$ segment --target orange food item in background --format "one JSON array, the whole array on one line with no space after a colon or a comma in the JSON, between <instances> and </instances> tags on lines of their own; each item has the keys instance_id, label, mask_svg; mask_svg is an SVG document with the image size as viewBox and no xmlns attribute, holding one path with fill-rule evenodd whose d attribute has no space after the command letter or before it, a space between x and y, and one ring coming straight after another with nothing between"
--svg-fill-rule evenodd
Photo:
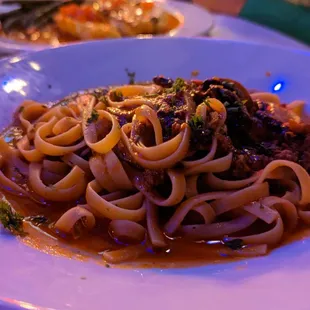
<instances>
[{"instance_id":1,"label":"orange food item in background","mask_svg":"<svg viewBox=\"0 0 310 310\"><path fill-rule=\"evenodd\" d=\"M140 1L139 6L144 12L147 12L152 11L155 5L154 2L146 1L142 2L141 3Z\"/></svg>"},{"instance_id":2,"label":"orange food item in background","mask_svg":"<svg viewBox=\"0 0 310 310\"><path fill-rule=\"evenodd\" d=\"M79 6L75 4L69 4L71 5L67 5L60 8L59 12L64 15L68 17L70 17L78 21L83 22L88 22L86 21L95 22L100 22L102 21L102 17L95 11L93 7L88 5L83 6Z\"/></svg>"}]
</instances>

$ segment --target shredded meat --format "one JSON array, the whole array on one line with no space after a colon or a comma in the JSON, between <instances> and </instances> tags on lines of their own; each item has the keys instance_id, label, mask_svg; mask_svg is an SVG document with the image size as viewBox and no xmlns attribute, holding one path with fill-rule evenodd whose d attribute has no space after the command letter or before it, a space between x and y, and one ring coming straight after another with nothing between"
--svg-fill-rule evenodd
<instances>
[{"instance_id":1,"label":"shredded meat","mask_svg":"<svg viewBox=\"0 0 310 310\"><path fill-rule=\"evenodd\" d=\"M195 159L203 157L210 149L213 137L216 133L218 145L215 158L219 158L231 153L233 154L232 164L229 170L219 175L229 179L243 179L262 169L273 160L280 159L292 161L301 164L310 174L310 125L298 122L291 117L292 113L282 106L278 107L279 112L277 116L269 104L258 100L252 100L248 91L239 83L228 79L214 78L203 81L192 81L183 88L173 91L175 86L173 80L160 76L153 78L154 83L164 88L154 101L154 107L162 127L164 141L168 141L177 135L181 130L183 123L187 122L191 129L190 146L187 158ZM120 142L115 149L117 156L142 172L145 186L150 189L163 183L165 176L163 171L145 170L135 164L126 148ZM227 114L225 124L218 130L221 115L215 111L209 111L206 121L197 115L191 119L194 108L203 102L207 103L207 98L216 98L224 104ZM144 122L134 128L137 139L147 139L142 143L153 145L154 135ZM122 125L131 120L134 112L115 109L109 111L117 116ZM191 104L187 104L190 97Z\"/></svg>"},{"instance_id":2,"label":"shredded meat","mask_svg":"<svg viewBox=\"0 0 310 310\"><path fill-rule=\"evenodd\" d=\"M130 153L123 143L122 141L119 141L117 145L113 148L113 150L116 155L122 162L126 162L127 163L131 166L141 169L141 168L133 159Z\"/></svg>"},{"instance_id":3,"label":"shredded meat","mask_svg":"<svg viewBox=\"0 0 310 310\"><path fill-rule=\"evenodd\" d=\"M146 191L148 191L161 184L165 182L164 181L165 175L164 170L153 170L147 169L143 171L143 185Z\"/></svg>"},{"instance_id":4,"label":"shredded meat","mask_svg":"<svg viewBox=\"0 0 310 310\"><path fill-rule=\"evenodd\" d=\"M107 111L112 114L116 116L118 121L121 127L122 126L126 124L126 123L130 122L134 114L134 109L130 110L121 109L113 107L107 107Z\"/></svg>"},{"instance_id":5,"label":"shredded meat","mask_svg":"<svg viewBox=\"0 0 310 310\"><path fill-rule=\"evenodd\" d=\"M248 95L245 90L229 82L223 82L223 79L211 79L204 81L203 85L197 88L193 98L199 99L209 97L217 98L226 105L227 113L227 118L226 120L227 132L221 132L217 134L218 146L216 157L221 157L233 151L233 158L232 165L229 171L225 173L225 177L236 179L241 179L251 176L254 172L262 169L271 161L275 159L282 159L292 161L299 163L310 172L310 139L307 135L309 126L304 124L294 124L292 121L284 123L280 121L271 113L269 105L260 101L251 102L250 108L245 104L240 103L240 99L248 99Z\"/></svg>"},{"instance_id":6,"label":"shredded meat","mask_svg":"<svg viewBox=\"0 0 310 310\"><path fill-rule=\"evenodd\" d=\"M163 137L164 141L168 141L176 135L177 135L179 131L177 127L186 121L187 109L187 105L185 104L182 92L179 93L174 95L170 95L166 96L158 107L157 111L157 115L161 123L163 131Z\"/></svg>"},{"instance_id":7,"label":"shredded meat","mask_svg":"<svg viewBox=\"0 0 310 310\"><path fill-rule=\"evenodd\" d=\"M276 159L279 159L291 161L296 162L298 161L298 152L294 152L293 150L287 149L285 150L277 150L274 155L275 160Z\"/></svg>"},{"instance_id":8,"label":"shredded meat","mask_svg":"<svg viewBox=\"0 0 310 310\"><path fill-rule=\"evenodd\" d=\"M191 131L190 148L192 150L204 150L208 148L208 147L212 142L212 138L214 134L214 131L210 128L195 128L195 129Z\"/></svg>"},{"instance_id":9,"label":"shredded meat","mask_svg":"<svg viewBox=\"0 0 310 310\"><path fill-rule=\"evenodd\" d=\"M162 76L157 76L153 78L153 82L158 85L164 88L168 88L172 87L173 83L173 80L169 78L166 78Z\"/></svg>"},{"instance_id":10,"label":"shredded meat","mask_svg":"<svg viewBox=\"0 0 310 310\"><path fill-rule=\"evenodd\" d=\"M172 125L172 136L176 136L181 130L181 125L177 122L175 121Z\"/></svg>"},{"instance_id":11,"label":"shredded meat","mask_svg":"<svg viewBox=\"0 0 310 310\"><path fill-rule=\"evenodd\" d=\"M206 95L207 97L216 98L222 102L224 103L227 102L235 102L239 100L238 96L233 92L229 90L224 88L222 85L218 86L219 85L214 86L212 85L206 93Z\"/></svg>"},{"instance_id":12,"label":"shredded meat","mask_svg":"<svg viewBox=\"0 0 310 310\"><path fill-rule=\"evenodd\" d=\"M235 149L229 136L228 136L224 134L218 133L217 136L218 147L217 151L219 156L224 156L224 155L234 151L234 149Z\"/></svg>"},{"instance_id":13,"label":"shredded meat","mask_svg":"<svg viewBox=\"0 0 310 310\"><path fill-rule=\"evenodd\" d=\"M235 154L235 156L233 158L232 166L231 168L232 176L239 179L240 178L245 178L249 177L252 173L252 171L253 171L249 165L248 161L246 156L241 154Z\"/></svg>"},{"instance_id":14,"label":"shredded meat","mask_svg":"<svg viewBox=\"0 0 310 310\"><path fill-rule=\"evenodd\" d=\"M221 120L221 115L217 112L214 111L209 114L208 127L209 127L213 130L217 129L219 127L219 123Z\"/></svg>"},{"instance_id":15,"label":"shredded meat","mask_svg":"<svg viewBox=\"0 0 310 310\"><path fill-rule=\"evenodd\" d=\"M300 150L299 162L310 174L310 134L307 134L305 138L302 142L302 144Z\"/></svg>"}]
</instances>

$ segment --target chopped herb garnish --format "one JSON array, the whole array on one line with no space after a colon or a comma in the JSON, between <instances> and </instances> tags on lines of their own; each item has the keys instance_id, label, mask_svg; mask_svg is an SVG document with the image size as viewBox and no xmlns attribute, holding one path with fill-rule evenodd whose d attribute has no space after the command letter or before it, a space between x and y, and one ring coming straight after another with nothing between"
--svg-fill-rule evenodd
<instances>
[{"instance_id":1,"label":"chopped herb garnish","mask_svg":"<svg viewBox=\"0 0 310 310\"><path fill-rule=\"evenodd\" d=\"M98 100L99 102L103 102L105 104L109 103L108 102L107 97L105 96L101 96Z\"/></svg>"},{"instance_id":2,"label":"chopped herb garnish","mask_svg":"<svg viewBox=\"0 0 310 310\"><path fill-rule=\"evenodd\" d=\"M93 109L91 113L91 116L87 119L87 123L89 124L94 122L98 120L99 115L97 111Z\"/></svg>"},{"instance_id":3,"label":"chopped herb garnish","mask_svg":"<svg viewBox=\"0 0 310 310\"><path fill-rule=\"evenodd\" d=\"M208 98L206 99L205 99L203 103L209 107L209 109L213 111L213 109L210 102L209 98Z\"/></svg>"},{"instance_id":4,"label":"chopped herb garnish","mask_svg":"<svg viewBox=\"0 0 310 310\"><path fill-rule=\"evenodd\" d=\"M160 95L156 93L154 94L145 94L144 97L149 98L155 98Z\"/></svg>"},{"instance_id":5,"label":"chopped herb garnish","mask_svg":"<svg viewBox=\"0 0 310 310\"><path fill-rule=\"evenodd\" d=\"M204 121L202 117L201 116L193 115L189 121L188 120L188 125L190 126L192 130L195 130L204 128Z\"/></svg>"},{"instance_id":6,"label":"chopped herb garnish","mask_svg":"<svg viewBox=\"0 0 310 310\"><path fill-rule=\"evenodd\" d=\"M175 92L178 92L182 90L185 86L186 85L184 79L180 78L177 78L174 83L172 87Z\"/></svg>"},{"instance_id":7,"label":"chopped herb garnish","mask_svg":"<svg viewBox=\"0 0 310 310\"><path fill-rule=\"evenodd\" d=\"M18 112L21 113L24 109L26 107L22 106L20 107Z\"/></svg>"},{"instance_id":8,"label":"chopped herb garnish","mask_svg":"<svg viewBox=\"0 0 310 310\"><path fill-rule=\"evenodd\" d=\"M171 93L176 92L176 93L181 91L185 88L186 84L185 80L181 78L177 78L174 82L171 88L168 88L164 90L167 93Z\"/></svg>"},{"instance_id":9,"label":"chopped herb garnish","mask_svg":"<svg viewBox=\"0 0 310 310\"><path fill-rule=\"evenodd\" d=\"M129 79L129 84L133 85L134 83L135 85L135 80L136 74L135 72L131 72L126 68L125 70Z\"/></svg>"},{"instance_id":10,"label":"chopped herb garnish","mask_svg":"<svg viewBox=\"0 0 310 310\"><path fill-rule=\"evenodd\" d=\"M118 91L115 91L111 93L112 100L118 102L123 100L123 96L122 92Z\"/></svg>"},{"instance_id":11,"label":"chopped herb garnish","mask_svg":"<svg viewBox=\"0 0 310 310\"><path fill-rule=\"evenodd\" d=\"M105 87L100 87L91 90L87 93L90 94L96 97L97 99L107 94L109 90L109 88Z\"/></svg>"},{"instance_id":12,"label":"chopped herb garnish","mask_svg":"<svg viewBox=\"0 0 310 310\"><path fill-rule=\"evenodd\" d=\"M232 239L224 238L224 240L222 242L223 244L233 250L239 250L245 247L245 245L242 239Z\"/></svg>"},{"instance_id":13,"label":"chopped herb garnish","mask_svg":"<svg viewBox=\"0 0 310 310\"><path fill-rule=\"evenodd\" d=\"M23 216L22 216L14 211L10 203L4 198L2 198L0 202L0 221L4 227L5 229L9 230L12 234L16 235L25 236L26 233L24 232L23 227Z\"/></svg>"},{"instance_id":14,"label":"chopped herb garnish","mask_svg":"<svg viewBox=\"0 0 310 310\"><path fill-rule=\"evenodd\" d=\"M36 226L38 226L42 224L44 224L48 222L48 219L43 215L38 215L34 216L29 216L24 218L24 220L29 221Z\"/></svg>"}]
</instances>

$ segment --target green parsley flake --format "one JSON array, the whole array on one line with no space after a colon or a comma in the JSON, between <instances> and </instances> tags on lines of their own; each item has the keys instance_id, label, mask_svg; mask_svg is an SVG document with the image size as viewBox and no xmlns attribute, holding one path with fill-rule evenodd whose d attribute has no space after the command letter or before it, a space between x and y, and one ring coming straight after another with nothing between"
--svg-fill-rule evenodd
<instances>
[{"instance_id":1,"label":"green parsley flake","mask_svg":"<svg viewBox=\"0 0 310 310\"><path fill-rule=\"evenodd\" d=\"M164 92L170 94L170 93L174 93L174 92L176 93L182 91L186 87L186 83L184 79L180 78L176 78L176 79L173 84L171 88L168 88L164 90Z\"/></svg>"},{"instance_id":2,"label":"green parsley flake","mask_svg":"<svg viewBox=\"0 0 310 310\"><path fill-rule=\"evenodd\" d=\"M23 216L20 215L14 211L10 203L4 198L2 198L0 202L0 221L4 227L5 229L9 230L12 234L16 235L25 236L26 233L24 232L23 227Z\"/></svg>"},{"instance_id":3,"label":"green parsley flake","mask_svg":"<svg viewBox=\"0 0 310 310\"><path fill-rule=\"evenodd\" d=\"M123 95L121 91L115 91L111 93L112 100L118 102L123 100Z\"/></svg>"},{"instance_id":4,"label":"green parsley flake","mask_svg":"<svg viewBox=\"0 0 310 310\"><path fill-rule=\"evenodd\" d=\"M209 98L205 99L203 103L210 108L210 110L214 111L213 110L213 109L210 102L210 101Z\"/></svg>"},{"instance_id":5,"label":"green parsley flake","mask_svg":"<svg viewBox=\"0 0 310 310\"><path fill-rule=\"evenodd\" d=\"M103 102L104 104L108 104L108 101L106 96L101 96L98 100L99 102Z\"/></svg>"},{"instance_id":6,"label":"green parsley flake","mask_svg":"<svg viewBox=\"0 0 310 310\"><path fill-rule=\"evenodd\" d=\"M144 97L149 98L155 98L159 96L159 94L155 93L153 94L145 94Z\"/></svg>"},{"instance_id":7,"label":"green parsley flake","mask_svg":"<svg viewBox=\"0 0 310 310\"><path fill-rule=\"evenodd\" d=\"M97 111L93 109L91 113L91 116L87 119L87 123L89 124L94 122L98 120L99 115Z\"/></svg>"},{"instance_id":8,"label":"green parsley flake","mask_svg":"<svg viewBox=\"0 0 310 310\"><path fill-rule=\"evenodd\" d=\"M179 92L179 91L183 90L186 85L185 80L181 78L177 78L174 83L172 87L173 88L175 92Z\"/></svg>"},{"instance_id":9,"label":"green parsley flake","mask_svg":"<svg viewBox=\"0 0 310 310\"><path fill-rule=\"evenodd\" d=\"M193 115L189 121L188 120L188 124L192 130L195 130L204 128L204 121L202 117L201 116Z\"/></svg>"}]
</instances>

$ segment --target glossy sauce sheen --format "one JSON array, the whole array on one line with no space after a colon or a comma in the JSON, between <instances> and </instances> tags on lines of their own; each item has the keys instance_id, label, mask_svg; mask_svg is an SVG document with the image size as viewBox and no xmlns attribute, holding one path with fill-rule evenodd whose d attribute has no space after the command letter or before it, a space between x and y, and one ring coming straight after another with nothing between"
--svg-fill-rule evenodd
<instances>
[{"instance_id":1,"label":"glossy sauce sheen","mask_svg":"<svg viewBox=\"0 0 310 310\"><path fill-rule=\"evenodd\" d=\"M38 215L45 215L49 220L49 225L44 225L36 226L31 223L26 221L24 225L25 231L29 233L26 237L21 239L26 244L50 254L83 259L91 258L105 264L99 253L103 251L121 248L114 241L109 235L107 225L104 221L98 222L95 229L90 233L79 238L67 237L63 235L61 236L52 228L53 224L63 213L66 210L73 206L69 204L51 204L47 206L41 206L26 198L17 197L4 192L1 192L12 205L17 212L25 216ZM216 262L222 259L225 261L230 257L221 256L221 251L223 248L216 245L209 246L204 244L198 244L177 240L170 240L169 247L166 251L156 252L156 254L146 250L145 253L133 264L148 267L152 266L165 267L179 267L185 265L198 265L210 262ZM131 263L127 263L121 266L127 266Z\"/></svg>"},{"instance_id":2,"label":"glossy sauce sheen","mask_svg":"<svg viewBox=\"0 0 310 310\"><path fill-rule=\"evenodd\" d=\"M69 204L51 204L47 206L41 206L27 198L23 198L0 191L1 195L6 197L16 211L24 216L39 215L45 215L49 220L49 224L37 226L25 220L24 229L29 235L19 240L27 245L51 255L62 256L82 260L93 260L108 267L112 266L106 263L101 257L100 252L120 248L109 235L107 223L103 221L97 223L96 228L90 233L79 238L60 236L53 228L53 223L69 208L73 206ZM242 259L242 257L234 257L230 255L230 251L217 244L213 245L208 245L204 243L198 243L186 242L184 239L168 240L168 249L155 253L147 248L144 253L134 262L128 262L114 266L119 267L130 267L137 266L143 268L157 267L158 268L171 268L197 266L213 263L225 263ZM300 227L294 234L286 238L284 244L310 237L310 228Z\"/></svg>"}]
</instances>

